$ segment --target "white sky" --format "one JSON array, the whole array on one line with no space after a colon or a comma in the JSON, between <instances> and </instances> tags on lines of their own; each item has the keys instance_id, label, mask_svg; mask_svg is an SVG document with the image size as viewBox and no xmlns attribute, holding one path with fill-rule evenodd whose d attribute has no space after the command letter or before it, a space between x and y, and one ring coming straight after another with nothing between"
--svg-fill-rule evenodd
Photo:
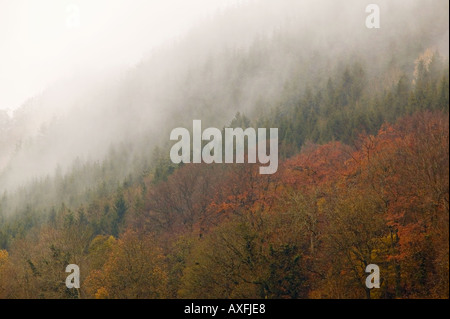
<instances>
[{"instance_id":1,"label":"white sky","mask_svg":"<svg viewBox=\"0 0 450 319\"><path fill-rule=\"evenodd\" d=\"M192 25L200 19L211 14L222 8L243 1L235 0L0 0L0 109L14 110L27 99L35 95L57 79L84 70L102 70L120 66L129 66L138 62L145 52L156 46L183 34Z\"/></svg>"}]
</instances>

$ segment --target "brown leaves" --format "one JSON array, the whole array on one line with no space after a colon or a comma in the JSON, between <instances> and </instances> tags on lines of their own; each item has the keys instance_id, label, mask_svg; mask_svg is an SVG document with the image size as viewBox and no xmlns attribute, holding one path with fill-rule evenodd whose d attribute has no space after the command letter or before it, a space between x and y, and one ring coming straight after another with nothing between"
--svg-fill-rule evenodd
<instances>
[{"instance_id":1,"label":"brown leaves","mask_svg":"<svg viewBox=\"0 0 450 319\"><path fill-rule=\"evenodd\" d=\"M88 288L88 292L96 298L148 298L152 299L159 298L163 298L167 296L167 272L164 257L161 250L156 244L152 236L140 234L128 229L114 245L102 270L93 271L87 279L85 283Z\"/></svg>"}]
</instances>

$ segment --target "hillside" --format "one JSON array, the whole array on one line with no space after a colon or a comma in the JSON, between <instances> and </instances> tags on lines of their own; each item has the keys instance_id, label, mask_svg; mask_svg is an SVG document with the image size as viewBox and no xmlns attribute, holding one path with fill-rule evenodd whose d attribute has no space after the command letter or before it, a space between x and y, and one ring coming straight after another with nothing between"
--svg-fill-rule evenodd
<instances>
[{"instance_id":1,"label":"hillside","mask_svg":"<svg viewBox=\"0 0 450 319\"><path fill-rule=\"evenodd\" d=\"M192 29L187 36L152 53L131 69L92 76L80 75L63 80L25 104L12 117L0 112L0 298L425 298L448 298L448 233L449 192L448 167L449 69L448 46L448 1L415 1L405 8L404 1L382 1L383 25L378 31L364 28L364 4L355 0L341 7L333 1L322 1L321 5L287 0L275 5L269 1L251 2L226 11ZM173 164L169 159L170 131L176 127L191 127L193 119L201 119L204 127L276 127L279 131L279 171L273 175L259 175L254 164ZM71 262L82 268L82 285L77 292L60 284L66 276L63 270ZM382 288L370 291L364 287L365 267L374 263L383 268Z\"/></svg>"}]
</instances>

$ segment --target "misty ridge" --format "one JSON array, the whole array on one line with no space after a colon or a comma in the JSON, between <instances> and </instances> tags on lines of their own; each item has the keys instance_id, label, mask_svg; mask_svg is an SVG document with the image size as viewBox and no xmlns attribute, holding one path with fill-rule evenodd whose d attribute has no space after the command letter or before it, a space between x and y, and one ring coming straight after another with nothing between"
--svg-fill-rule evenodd
<instances>
[{"instance_id":1,"label":"misty ridge","mask_svg":"<svg viewBox=\"0 0 450 319\"><path fill-rule=\"evenodd\" d=\"M71 0L20 1L0 2L0 43L9 45L0 55L0 85L0 108L12 106L26 96L34 96L13 112L0 111L0 298L142 299L261 299L263 305L271 299L381 299L448 298L449 212L449 63L448 0L387 0L375 2L380 10L380 28L370 28L368 2L360 0L257 0L178 0L125 2L121 0L76 1L82 14L78 30L68 28L64 8ZM35 80L51 83L39 94L30 94L44 87ZM272 169L274 174L261 174L261 169Z\"/></svg>"},{"instance_id":2,"label":"misty ridge","mask_svg":"<svg viewBox=\"0 0 450 319\"><path fill-rule=\"evenodd\" d=\"M366 29L365 24L367 2L354 0L297 1L293 0L273 1L264 0L244 3L234 8L230 8L198 24L185 37L157 49L132 68L92 75L86 70L56 83L15 111L12 117L0 109L0 194L7 194L13 198L8 207L10 212L34 199L27 197L28 192L42 183L52 186L52 179L59 179L72 170L86 165L96 172L114 166L105 180L112 192L123 180L151 170L159 158L168 159L169 133L174 127L188 127L193 119L201 119L204 125L221 128L230 124L238 111L253 119L268 116L273 108L283 108L292 96L285 92L301 95L309 90L325 88L329 79L338 76L348 68L360 67L364 72L364 84L371 83L361 88L368 96L392 88L405 75L410 84L414 82L415 61L428 50L439 53L444 65L448 68L448 2L435 0L392 0L376 1L381 10L381 28L376 30ZM76 181L80 190L95 188L100 180L96 174L87 174ZM56 189L53 198L55 206L61 200Z\"/></svg>"}]
</instances>

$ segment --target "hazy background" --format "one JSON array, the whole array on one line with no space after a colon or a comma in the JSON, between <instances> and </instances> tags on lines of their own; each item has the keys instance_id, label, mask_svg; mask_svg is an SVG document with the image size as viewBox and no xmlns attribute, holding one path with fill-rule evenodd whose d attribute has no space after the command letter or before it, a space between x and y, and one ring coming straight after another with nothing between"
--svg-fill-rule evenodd
<instances>
[{"instance_id":1,"label":"hazy background","mask_svg":"<svg viewBox=\"0 0 450 319\"><path fill-rule=\"evenodd\" d=\"M35 95L60 78L84 71L97 72L119 67L130 66L136 63L151 49L165 42L173 40L183 35L193 24L214 14L227 7L245 1L239 0L136 0L130 1L116 0L0 0L0 109L16 109L27 99ZM79 25L75 22L79 16Z\"/></svg>"}]
</instances>

